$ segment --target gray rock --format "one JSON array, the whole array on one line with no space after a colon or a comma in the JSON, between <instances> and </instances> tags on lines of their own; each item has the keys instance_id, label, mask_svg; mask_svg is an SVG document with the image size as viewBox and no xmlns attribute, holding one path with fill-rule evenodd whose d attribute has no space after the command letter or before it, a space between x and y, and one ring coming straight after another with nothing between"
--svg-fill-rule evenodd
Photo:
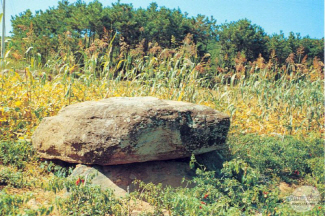
<instances>
[{"instance_id":1,"label":"gray rock","mask_svg":"<svg viewBox=\"0 0 325 216\"><path fill-rule=\"evenodd\" d=\"M225 142L230 124L229 116L208 107L185 102L162 100L151 97L121 97L105 99L100 101L90 101L67 106L60 111L57 116L44 118L32 137L33 145L43 159L57 159L72 163L107 165L124 164L149 161L162 160L190 157L192 153L199 154L225 148Z\"/></svg>"}]
</instances>

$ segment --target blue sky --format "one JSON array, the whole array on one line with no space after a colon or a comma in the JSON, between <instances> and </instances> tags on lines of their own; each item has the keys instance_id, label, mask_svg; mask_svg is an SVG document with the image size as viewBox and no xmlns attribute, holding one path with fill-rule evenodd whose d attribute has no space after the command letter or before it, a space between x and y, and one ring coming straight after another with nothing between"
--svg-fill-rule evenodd
<instances>
[{"instance_id":1,"label":"blue sky","mask_svg":"<svg viewBox=\"0 0 325 216\"><path fill-rule=\"evenodd\" d=\"M302 37L308 35L312 38L320 38L324 37L324 0L156 0L157 6L165 6L169 8L180 8L182 12L187 12L191 17L200 14L208 16L212 16L217 20L217 24L234 21L245 18L250 19L252 23L261 26L267 34L280 33L281 29L287 37L289 32L300 33ZM45 10L50 7L57 6L57 0L6 0L6 28L7 36L11 28L10 19L12 15L17 15L30 8L33 13L37 10ZM135 8L147 8L153 0L121 0L121 3L132 3ZM117 0L99 0L105 6L109 6ZM70 4L76 0L69 0ZM89 2L93 0L85 0L85 2Z\"/></svg>"}]
</instances>

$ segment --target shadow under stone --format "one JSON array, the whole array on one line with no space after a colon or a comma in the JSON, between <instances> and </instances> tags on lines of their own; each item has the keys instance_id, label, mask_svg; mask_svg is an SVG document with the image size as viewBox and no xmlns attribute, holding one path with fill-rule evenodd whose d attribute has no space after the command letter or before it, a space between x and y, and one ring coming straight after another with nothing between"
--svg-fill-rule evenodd
<instances>
[{"instance_id":1,"label":"shadow under stone","mask_svg":"<svg viewBox=\"0 0 325 216\"><path fill-rule=\"evenodd\" d=\"M91 166L79 165L75 168L71 175L75 177L81 177L87 181L91 180L92 184L100 186L102 190L109 189L113 189L116 196L125 196L128 192L132 192L138 189L137 185L131 183L135 180L140 180L145 183L162 184L162 186L181 187L194 187L195 185L182 180L192 180L195 175L195 170L190 168L189 164L190 158L181 159L162 161L153 161L138 163L105 166L95 165ZM196 155L197 162L205 166L209 170L215 170L222 167L223 157L221 153L216 151L205 153L206 154Z\"/></svg>"}]
</instances>

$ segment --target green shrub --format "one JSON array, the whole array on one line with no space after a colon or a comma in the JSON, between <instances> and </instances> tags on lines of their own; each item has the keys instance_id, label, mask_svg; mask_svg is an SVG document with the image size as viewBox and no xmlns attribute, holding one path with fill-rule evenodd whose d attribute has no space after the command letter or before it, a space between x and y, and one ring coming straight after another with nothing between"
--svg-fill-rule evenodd
<instances>
[{"instance_id":1,"label":"green shrub","mask_svg":"<svg viewBox=\"0 0 325 216\"><path fill-rule=\"evenodd\" d=\"M39 208L35 209L24 209L24 213L23 216L35 216L46 215L50 215L50 214L53 210L53 206L51 205L49 206L40 206Z\"/></svg>"},{"instance_id":2,"label":"green shrub","mask_svg":"<svg viewBox=\"0 0 325 216\"><path fill-rule=\"evenodd\" d=\"M26 200L27 199L20 195L12 195L8 194L3 191L0 191L0 215L18 215L20 211L19 208Z\"/></svg>"},{"instance_id":3,"label":"green shrub","mask_svg":"<svg viewBox=\"0 0 325 216\"><path fill-rule=\"evenodd\" d=\"M72 171L75 166L73 165L68 165L68 167L65 167L58 164L56 164L51 161L45 161L40 164L40 167L45 170L45 171L49 173L53 173L55 176L60 177L68 177L68 175L72 173Z\"/></svg>"},{"instance_id":4,"label":"green shrub","mask_svg":"<svg viewBox=\"0 0 325 216\"><path fill-rule=\"evenodd\" d=\"M24 141L19 140L19 141L12 142L14 141L0 141L0 163L4 164L5 165L11 165L18 168L24 168L27 162L31 161L36 159L36 156L35 151L32 146L30 142Z\"/></svg>"},{"instance_id":5,"label":"green shrub","mask_svg":"<svg viewBox=\"0 0 325 216\"><path fill-rule=\"evenodd\" d=\"M52 191L56 193L64 189L68 183L69 182L66 178L60 177L58 177L54 175L45 183L42 183L41 187L46 190L48 191Z\"/></svg>"},{"instance_id":6,"label":"green shrub","mask_svg":"<svg viewBox=\"0 0 325 216\"><path fill-rule=\"evenodd\" d=\"M234 156L242 159L248 163L253 167L257 168L262 173L271 176L271 175L280 177L283 180L289 182L296 178L304 177L307 174L311 174L313 170L318 169L324 165L314 163L315 167L311 168L311 159L316 158L323 158L323 145L320 138L315 138L299 139L291 136L279 137L263 137L252 134L239 136L229 138L229 145L231 146ZM320 175L322 173L313 171L316 175Z\"/></svg>"},{"instance_id":7,"label":"green shrub","mask_svg":"<svg viewBox=\"0 0 325 216\"><path fill-rule=\"evenodd\" d=\"M243 213L253 215L260 212L264 214L273 213L275 208L281 200L279 198L279 191L274 184L268 184L260 180L260 174L258 170L254 169L242 160L235 159L225 163L220 178L215 178L215 172L211 171L205 171L201 169L197 169L197 177L188 183L194 183L196 187L190 188L174 188L168 187L164 188L160 185L146 184L142 182L136 182L139 186L139 190L132 195L145 200L155 207L155 214L161 214L163 208L175 215L239 215Z\"/></svg>"},{"instance_id":8,"label":"green shrub","mask_svg":"<svg viewBox=\"0 0 325 216\"><path fill-rule=\"evenodd\" d=\"M74 179L66 180L65 184L68 194L68 198L61 198L57 199L56 204L59 208L62 215L127 215L127 210L123 207L123 203L119 200L115 198L112 190L101 190L99 186L91 185L89 181L84 183L85 182L78 180Z\"/></svg>"},{"instance_id":9,"label":"green shrub","mask_svg":"<svg viewBox=\"0 0 325 216\"><path fill-rule=\"evenodd\" d=\"M22 172L18 171L19 172L16 172L12 169L7 167L0 169L0 185L11 186L17 188L21 188L29 185L27 181L24 177Z\"/></svg>"}]
</instances>

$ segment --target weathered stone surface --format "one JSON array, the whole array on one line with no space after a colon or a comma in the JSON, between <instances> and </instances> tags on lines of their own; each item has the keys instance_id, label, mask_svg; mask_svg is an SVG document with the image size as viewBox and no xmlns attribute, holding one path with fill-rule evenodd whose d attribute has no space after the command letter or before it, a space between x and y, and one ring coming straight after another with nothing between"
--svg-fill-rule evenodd
<instances>
[{"instance_id":1,"label":"weathered stone surface","mask_svg":"<svg viewBox=\"0 0 325 216\"><path fill-rule=\"evenodd\" d=\"M140 180L146 183L152 183L156 184L160 183L164 186L181 187L190 186L186 183L182 183L183 178L190 180L195 175L195 171L190 169L188 161L170 160L168 161L154 161L139 163L127 164L104 166L94 165L96 166L77 165L77 166L72 173L71 176L76 177L80 177L83 179L91 179L91 183L94 185L99 185L103 190L108 189L112 189L117 197L121 197L125 196L128 190L133 193L138 187L132 183L135 179Z\"/></svg>"},{"instance_id":2,"label":"weathered stone surface","mask_svg":"<svg viewBox=\"0 0 325 216\"><path fill-rule=\"evenodd\" d=\"M32 137L32 141L40 156L47 159L57 159L72 163L108 165L171 159L189 157L192 153L201 154L225 147L225 141L230 124L229 116L205 106L197 105L191 103L163 100L151 97L141 97L125 98L121 97L105 99L100 101L89 101L68 106L62 109L57 116L44 118Z\"/></svg>"}]
</instances>

